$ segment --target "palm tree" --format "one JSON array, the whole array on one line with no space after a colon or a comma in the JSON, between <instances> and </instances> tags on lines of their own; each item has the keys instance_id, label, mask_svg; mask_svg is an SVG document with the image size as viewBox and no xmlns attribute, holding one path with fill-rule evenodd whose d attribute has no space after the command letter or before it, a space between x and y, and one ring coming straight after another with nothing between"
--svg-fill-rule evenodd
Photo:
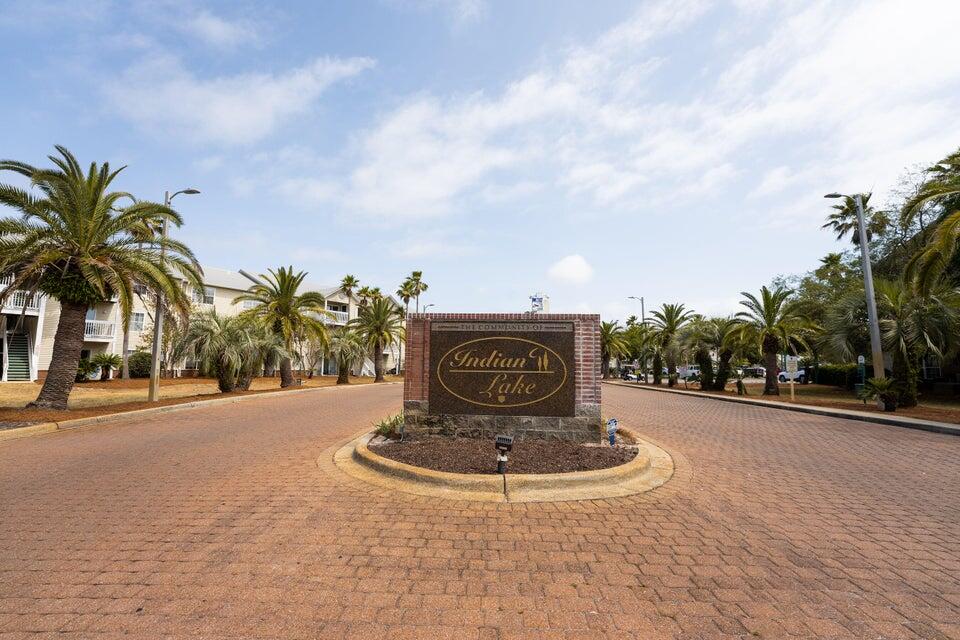
<instances>
[{"instance_id":1,"label":"palm tree","mask_svg":"<svg viewBox=\"0 0 960 640\"><path fill-rule=\"evenodd\" d=\"M102 352L95 355L91 362L100 368L100 381L108 381L112 370L122 367L122 359L120 355L111 353Z\"/></svg>"},{"instance_id":2,"label":"palm tree","mask_svg":"<svg viewBox=\"0 0 960 640\"><path fill-rule=\"evenodd\" d=\"M157 233L143 239L141 230L159 220L181 226L182 218L172 209L161 204L140 201L121 208L119 202L130 195L108 190L122 168L112 172L107 162L100 166L93 162L86 173L72 154L62 146L55 147L60 156L48 156L55 168L43 169L13 160L0 160L0 170L10 170L28 178L39 194L0 183L0 203L20 211L21 217L0 219L0 276L13 274L13 281L0 296L0 302L15 289L39 291L58 300L61 308L48 373L37 399L28 407L65 409L76 375L84 337L85 317L88 307L117 297L123 318L129 318L132 307L134 282L161 291L172 308L185 314L191 302L181 283L183 279L200 287L202 270L190 249L183 243Z\"/></svg>"},{"instance_id":3,"label":"palm tree","mask_svg":"<svg viewBox=\"0 0 960 640\"><path fill-rule=\"evenodd\" d=\"M955 350L960 339L960 291L943 282L925 289L914 281L876 279L875 284L877 299L878 320L881 330L881 339L884 350L892 355L892 376L897 382L898 404L904 408L917 405L917 386L920 362L927 356L941 357ZM827 349L838 358L847 360L852 358L856 351L855 343L863 341L862 330L866 316L865 303L862 294L846 296L828 315L824 332Z\"/></svg>"},{"instance_id":4,"label":"palm tree","mask_svg":"<svg viewBox=\"0 0 960 640\"><path fill-rule=\"evenodd\" d=\"M680 353L678 338L680 329L693 317L693 313L685 309L684 304L663 304L660 309L652 312L651 325L655 331L656 349L654 356L654 383L659 384L662 366L662 359L666 359L668 371L668 386L675 386L677 381L677 363Z\"/></svg>"},{"instance_id":5,"label":"palm tree","mask_svg":"<svg viewBox=\"0 0 960 640\"><path fill-rule=\"evenodd\" d=\"M215 377L221 392L232 392L239 387L242 391L248 388L253 376L268 354L274 353L288 358L288 353L279 345L279 337L250 316L220 316L214 308L197 314L192 319L183 340L184 351L195 359L202 374Z\"/></svg>"},{"instance_id":6,"label":"palm tree","mask_svg":"<svg viewBox=\"0 0 960 640\"><path fill-rule=\"evenodd\" d=\"M717 355L717 366L714 376L712 390L723 391L728 381L733 376L732 360L743 353L742 345L739 339L741 334L740 329L740 322L735 318L727 317L725 318L714 318L710 320L714 327L711 336L712 347Z\"/></svg>"},{"instance_id":7,"label":"palm tree","mask_svg":"<svg viewBox=\"0 0 960 640\"><path fill-rule=\"evenodd\" d=\"M648 326L635 322L631 323L628 318L628 325L624 331L623 335L626 346L626 355L639 362L638 378L641 372L646 383L647 363L652 353L651 345L652 341L652 333Z\"/></svg>"},{"instance_id":8,"label":"palm tree","mask_svg":"<svg viewBox=\"0 0 960 640\"><path fill-rule=\"evenodd\" d=\"M327 327L321 319L330 315L324 308L325 300L323 295L314 291L297 293L307 273L302 271L294 273L293 266L269 270L267 274L261 274L262 283L254 284L248 292L235 297L233 305L249 300L258 304L241 315L258 319L283 340L283 345L288 355L281 359L281 389L293 385L292 363L290 355L293 351L293 342L299 337L306 339L324 336Z\"/></svg>"},{"instance_id":9,"label":"palm tree","mask_svg":"<svg viewBox=\"0 0 960 640\"><path fill-rule=\"evenodd\" d=\"M804 335L810 324L796 303L789 299L794 291L780 286L772 290L763 285L759 299L749 292L740 292L744 299L740 303L749 310L736 314L743 323L741 330L744 339L756 344L763 355L766 372L764 395L779 395L777 355L784 349L789 349L795 353L798 346L806 346Z\"/></svg>"},{"instance_id":10,"label":"palm tree","mask_svg":"<svg viewBox=\"0 0 960 640\"><path fill-rule=\"evenodd\" d=\"M389 300L382 297L376 297L371 299L369 303L360 308L358 317L350 320L347 325L358 332L366 347L372 352L375 374L375 382L383 382L384 358L383 351L387 346L402 342L404 332L402 311Z\"/></svg>"},{"instance_id":11,"label":"palm tree","mask_svg":"<svg viewBox=\"0 0 960 640\"><path fill-rule=\"evenodd\" d=\"M335 358L338 368L337 385L349 384L349 373L352 368L361 362L366 352L366 346L360 334L345 327L341 327L332 333L328 349L328 353Z\"/></svg>"},{"instance_id":12,"label":"palm tree","mask_svg":"<svg viewBox=\"0 0 960 640\"><path fill-rule=\"evenodd\" d=\"M696 314L681 332L681 341L686 350L693 354L693 358L700 370L700 383L701 389L712 389L714 384L714 376L712 350L717 347L716 326L711 320Z\"/></svg>"},{"instance_id":13,"label":"palm tree","mask_svg":"<svg viewBox=\"0 0 960 640\"><path fill-rule=\"evenodd\" d=\"M405 282L405 283L409 283L413 292L416 303L416 312L419 313L419 301L420 295L428 290L428 286L422 279L422 271L413 271Z\"/></svg>"},{"instance_id":14,"label":"palm tree","mask_svg":"<svg viewBox=\"0 0 960 640\"><path fill-rule=\"evenodd\" d=\"M358 305L360 307L365 307L370 301L378 296L379 288L375 288L367 286L363 286L357 291Z\"/></svg>"},{"instance_id":15,"label":"palm tree","mask_svg":"<svg viewBox=\"0 0 960 640\"><path fill-rule=\"evenodd\" d=\"M407 278L401 285L396 292L398 297L404 302L404 315L408 314L409 303L416 295L416 289L413 282Z\"/></svg>"},{"instance_id":16,"label":"palm tree","mask_svg":"<svg viewBox=\"0 0 960 640\"><path fill-rule=\"evenodd\" d=\"M340 284L339 291L348 297L348 299L352 298L354 293L359 286L359 281L355 276L348 274L343 277Z\"/></svg>"},{"instance_id":17,"label":"palm tree","mask_svg":"<svg viewBox=\"0 0 960 640\"><path fill-rule=\"evenodd\" d=\"M842 240L849 234L853 246L859 246L860 242L858 222L858 213L855 198L850 196L844 196L842 204L831 205L834 212L827 217L827 222L821 228L829 228L835 232L837 240ZM868 204L872 193L860 194L864 213L868 242L876 235L882 234L889 225L890 221L888 214L882 211L878 211Z\"/></svg>"},{"instance_id":18,"label":"palm tree","mask_svg":"<svg viewBox=\"0 0 960 640\"><path fill-rule=\"evenodd\" d=\"M903 215L908 219L922 213L925 209L933 207L938 218L927 240L926 245L908 262L907 271L909 277L916 277L924 288L934 287L951 260L960 241L960 149L925 171L930 177L913 197L906 202L903 208Z\"/></svg>"},{"instance_id":19,"label":"palm tree","mask_svg":"<svg viewBox=\"0 0 960 640\"><path fill-rule=\"evenodd\" d=\"M624 331L617 321L612 322L602 322L600 326L601 370L602 378L609 378L610 359L626 354L628 347L625 340Z\"/></svg>"}]
</instances>

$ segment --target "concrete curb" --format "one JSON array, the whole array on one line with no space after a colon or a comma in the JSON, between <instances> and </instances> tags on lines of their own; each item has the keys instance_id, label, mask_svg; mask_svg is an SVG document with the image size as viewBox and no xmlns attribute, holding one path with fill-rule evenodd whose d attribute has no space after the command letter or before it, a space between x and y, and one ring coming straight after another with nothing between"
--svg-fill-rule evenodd
<instances>
[{"instance_id":1,"label":"concrete curb","mask_svg":"<svg viewBox=\"0 0 960 640\"><path fill-rule=\"evenodd\" d=\"M361 388L374 385L374 383L341 385L256 393L247 395L224 398L214 398L149 408L119 412L83 418L24 426L0 431L0 441L9 440L98 424L104 424L121 421L127 419L184 410L236 403L279 396L286 396L335 389L346 389ZM379 385L403 384L397 381L377 383Z\"/></svg>"},{"instance_id":2,"label":"concrete curb","mask_svg":"<svg viewBox=\"0 0 960 640\"><path fill-rule=\"evenodd\" d=\"M334 464L347 474L371 484L411 494L455 500L490 502L546 502L601 499L632 495L652 490L666 483L673 476L674 466L672 458L666 451L641 438L631 431L623 429L639 446L638 455L630 462L613 468L582 472L555 474L460 474L435 471L391 460L372 452L367 446L374 434L368 433L344 445L334 455Z\"/></svg>"},{"instance_id":3,"label":"concrete curb","mask_svg":"<svg viewBox=\"0 0 960 640\"><path fill-rule=\"evenodd\" d=\"M614 381L604 381L604 384L626 388L689 396L762 407L852 420L960 436L960 425L906 417L896 417L880 414L807 405L793 404L749 398L724 396L687 390L652 387Z\"/></svg>"}]
</instances>

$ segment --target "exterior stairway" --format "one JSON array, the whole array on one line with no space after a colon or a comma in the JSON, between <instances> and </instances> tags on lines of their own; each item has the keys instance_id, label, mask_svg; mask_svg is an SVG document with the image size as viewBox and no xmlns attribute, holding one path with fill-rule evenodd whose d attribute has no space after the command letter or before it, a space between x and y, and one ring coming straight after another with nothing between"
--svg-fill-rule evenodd
<instances>
[{"instance_id":1,"label":"exterior stairway","mask_svg":"<svg viewBox=\"0 0 960 640\"><path fill-rule=\"evenodd\" d=\"M30 358L27 335L22 334L8 334L7 339L8 358L7 381L30 381Z\"/></svg>"}]
</instances>

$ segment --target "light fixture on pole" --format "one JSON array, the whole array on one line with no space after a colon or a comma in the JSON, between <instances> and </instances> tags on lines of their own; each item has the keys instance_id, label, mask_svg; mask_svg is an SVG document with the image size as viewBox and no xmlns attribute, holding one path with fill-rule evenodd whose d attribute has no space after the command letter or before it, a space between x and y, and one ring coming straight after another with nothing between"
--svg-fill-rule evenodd
<instances>
[{"instance_id":1,"label":"light fixture on pole","mask_svg":"<svg viewBox=\"0 0 960 640\"><path fill-rule=\"evenodd\" d=\"M641 324L645 325L645 302L643 296L638 297L636 296L628 296L628 299L637 300L640 302L641 308Z\"/></svg>"},{"instance_id":2,"label":"light fixture on pole","mask_svg":"<svg viewBox=\"0 0 960 640\"><path fill-rule=\"evenodd\" d=\"M160 350L163 327L164 304L162 291L157 290L155 300L154 324L150 378L148 393L148 402L154 402L159 400L160 372ZM164 205L169 208L172 201L176 196L181 194L192 195L199 194L200 190L189 188L172 193L165 191ZM161 229L162 238L166 239L168 232L168 221L164 218ZM165 245L161 245L161 260L165 255Z\"/></svg>"},{"instance_id":3,"label":"light fixture on pole","mask_svg":"<svg viewBox=\"0 0 960 640\"><path fill-rule=\"evenodd\" d=\"M640 302L641 310L641 326L645 326L646 323L645 318L645 301L643 296L632 296L632 295L627 298ZM647 367L646 356L642 355L640 359L640 367L642 370L644 377L644 385L647 381ZM640 371L636 372L637 383L639 384L640 380L639 375Z\"/></svg>"},{"instance_id":4,"label":"light fixture on pole","mask_svg":"<svg viewBox=\"0 0 960 640\"><path fill-rule=\"evenodd\" d=\"M855 202L857 211L858 233L867 307L874 378L881 379L885 377L884 365L874 287L862 198L861 193L850 196L838 193L830 193L823 197L830 199L849 197Z\"/></svg>"},{"instance_id":5,"label":"light fixture on pole","mask_svg":"<svg viewBox=\"0 0 960 640\"><path fill-rule=\"evenodd\" d=\"M435 303L431 303L423 306L423 313L427 313L426 312L428 308L436 306L436 304Z\"/></svg>"}]
</instances>

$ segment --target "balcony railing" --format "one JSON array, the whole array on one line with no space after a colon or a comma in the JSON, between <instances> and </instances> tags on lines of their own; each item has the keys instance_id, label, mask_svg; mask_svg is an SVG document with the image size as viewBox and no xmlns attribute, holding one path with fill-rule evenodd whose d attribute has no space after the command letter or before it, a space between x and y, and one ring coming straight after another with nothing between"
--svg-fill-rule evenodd
<instances>
[{"instance_id":1,"label":"balcony railing","mask_svg":"<svg viewBox=\"0 0 960 640\"><path fill-rule=\"evenodd\" d=\"M5 312L21 313L25 307L27 312L39 312L40 304L40 295L29 295L29 292L22 290L16 290L3 302L3 308ZM5 279L0 282L0 291L12 280L10 279Z\"/></svg>"},{"instance_id":2,"label":"balcony railing","mask_svg":"<svg viewBox=\"0 0 960 640\"><path fill-rule=\"evenodd\" d=\"M342 325L346 324L349 319L349 315L348 312L338 311L332 311L328 310L328 312L332 316L325 316L324 319L325 323L330 324Z\"/></svg>"},{"instance_id":3,"label":"balcony railing","mask_svg":"<svg viewBox=\"0 0 960 640\"><path fill-rule=\"evenodd\" d=\"M115 331L116 323L110 321L90 320L86 320L85 325L85 339L104 340L114 339Z\"/></svg>"}]
</instances>

